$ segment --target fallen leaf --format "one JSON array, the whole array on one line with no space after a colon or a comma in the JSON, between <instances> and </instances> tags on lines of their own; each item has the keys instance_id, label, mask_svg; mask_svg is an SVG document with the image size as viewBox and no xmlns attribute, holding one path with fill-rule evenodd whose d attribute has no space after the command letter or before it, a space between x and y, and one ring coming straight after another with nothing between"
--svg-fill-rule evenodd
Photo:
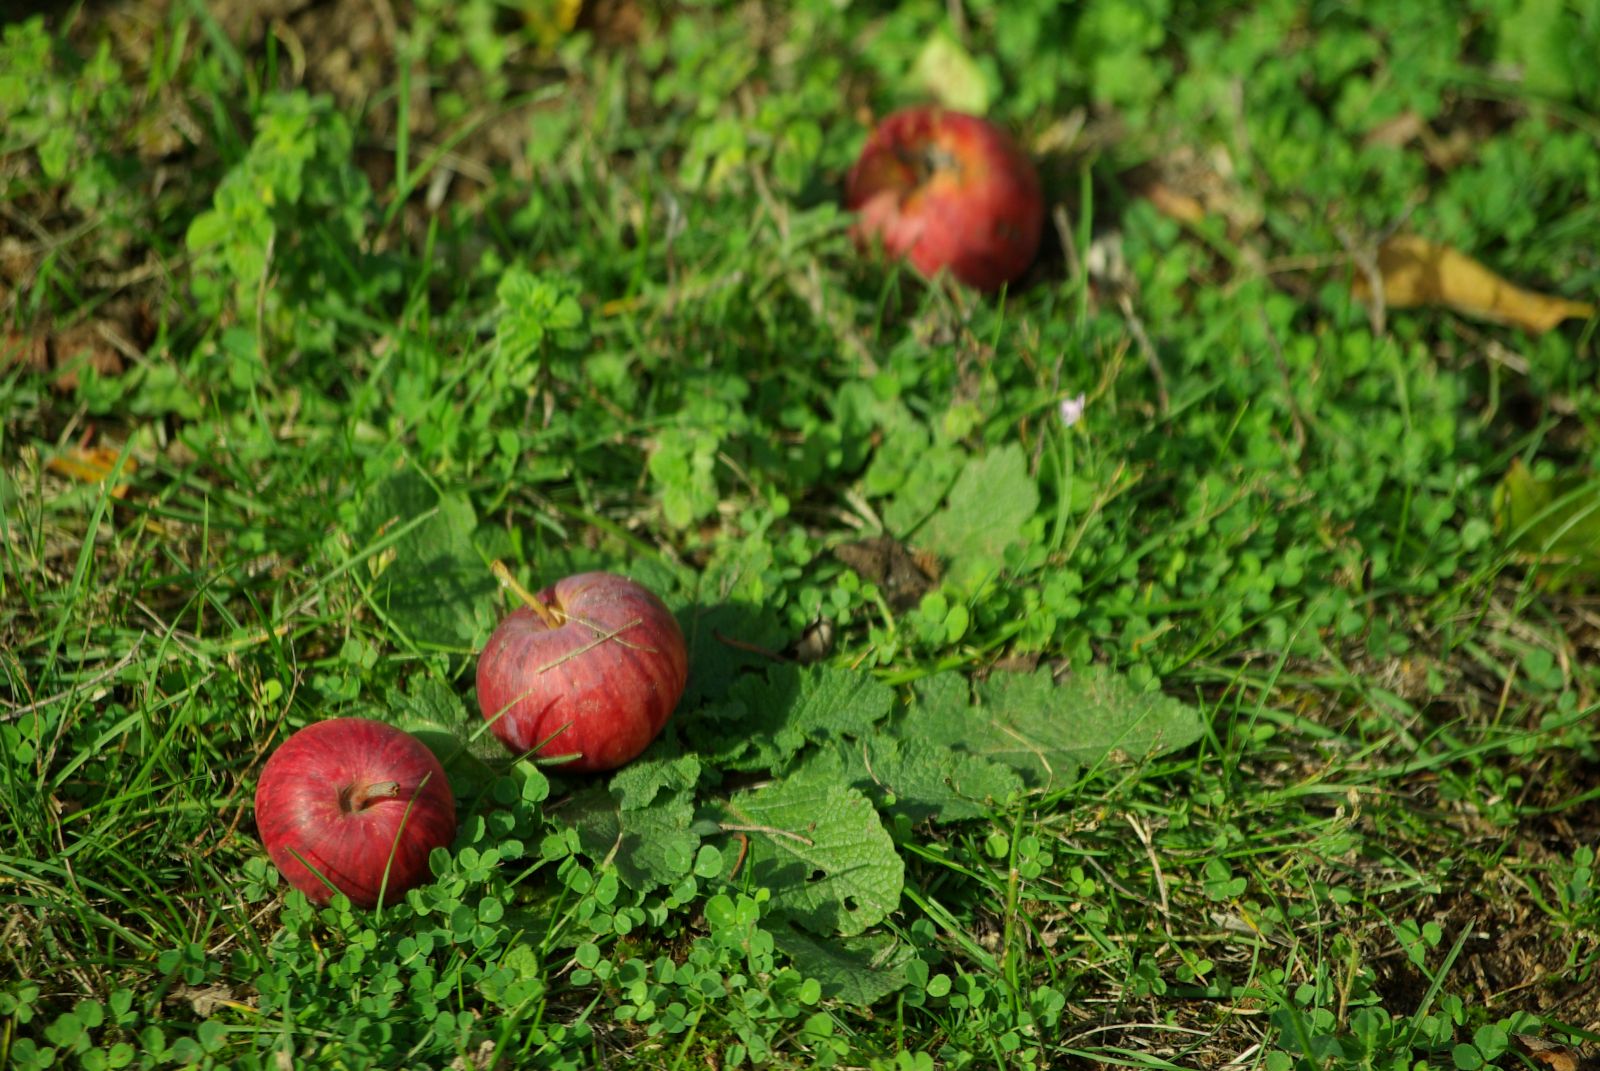
<instances>
[{"instance_id":1,"label":"fallen leaf","mask_svg":"<svg viewBox=\"0 0 1600 1071\"><path fill-rule=\"evenodd\" d=\"M195 1014L201 1018L208 1018L223 1008L251 1012L255 1010L254 1003L238 1000L239 996L232 987L220 984L196 987L179 983L165 998L168 1003L188 1002Z\"/></svg>"},{"instance_id":2,"label":"fallen leaf","mask_svg":"<svg viewBox=\"0 0 1600 1071\"><path fill-rule=\"evenodd\" d=\"M1155 180L1142 191L1142 195L1161 213L1179 222L1191 224L1198 223L1205 215L1205 208L1199 199L1174 190L1161 181Z\"/></svg>"},{"instance_id":3,"label":"fallen leaf","mask_svg":"<svg viewBox=\"0 0 1600 1071\"><path fill-rule=\"evenodd\" d=\"M1600 482L1580 473L1561 474L1545 480L1535 476L1519 459L1512 462L1494 495L1495 527L1520 555L1537 563L1591 576L1600 571Z\"/></svg>"},{"instance_id":4,"label":"fallen leaf","mask_svg":"<svg viewBox=\"0 0 1600 1071\"><path fill-rule=\"evenodd\" d=\"M865 581L879 586L892 609L903 610L918 604L923 596L935 586L939 572L937 559L913 554L890 536L880 536L856 542L843 544L834 549L834 554Z\"/></svg>"},{"instance_id":5,"label":"fallen leaf","mask_svg":"<svg viewBox=\"0 0 1600 1071\"><path fill-rule=\"evenodd\" d=\"M1427 124L1419 113L1413 110L1407 109L1373 127L1366 135L1363 140L1364 145L1399 148L1422 136Z\"/></svg>"},{"instance_id":6,"label":"fallen leaf","mask_svg":"<svg viewBox=\"0 0 1600 1071\"><path fill-rule=\"evenodd\" d=\"M36 274L40 258L35 248L30 246L14 235L8 234L0 237L0 297L8 306L12 305L11 295L6 288L6 283L20 287L31 285Z\"/></svg>"},{"instance_id":7,"label":"fallen leaf","mask_svg":"<svg viewBox=\"0 0 1600 1071\"><path fill-rule=\"evenodd\" d=\"M1232 159L1221 148L1201 155L1188 148L1177 148L1159 157L1139 164L1121 173L1118 180L1129 194L1147 201L1162 214L1190 227L1209 217L1224 220L1230 232L1236 236L1256 231L1261 224L1262 212L1238 186Z\"/></svg>"},{"instance_id":8,"label":"fallen leaf","mask_svg":"<svg viewBox=\"0 0 1600 1071\"><path fill-rule=\"evenodd\" d=\"M1464 315L1519 327L1534 333L1545 333L1567 318L1589 318L1596 312L1592 304L1525 290L1514 285L1462 252L1415 235L1399 235L1384 243L1378 250L1377 267L1382 280L1384 302L1388 308L1409 308L1430 305L1444 305ZM1358 273L1351 284L1357 300L1370 301L1373 295L1365 274Z\"/></svg>"},{"instance_id":9,"label":"fallen leaf","mask_svg":"<svg viewBox=\"0 0 1600 1071\"><path fill-rule=\"evenodd\" d=\"M577 26L592 35L599 43L607 45L625 45L637 43L647 30L646 19L637 0L591 0L580 5Z\"/></svg>"},{"instance_id":10,"label":"fallen leaf","mask_svg":"<svg viewBox=\"0 0 1600 1071\"><path fill-rule=\"evenodd\" d=\"M51 458L47 464L49 470L65 477L86 483L100 483L105 481L115 468L121 450L105 446L89 447L78 446L70 449L64 454ZM131 475L137 468L137 461L130 455L123 465L123 475ZM115 486L111 492L113 497L120 499L127 495L127 483Z\"/></svg>"},{"instance_id":11,"label":"fallen leaf","mask_svg":"<svg viewBox=\"0 0 1600 1071\"><path fill-rule=\"evenodd\" d=\"M1420 141L1423 154L1431 166L1442 171L1452 170L1468 159L1474 152L1477 142L1470 130L1459 127L1451 129L1443 135L1439 134L1415 111L1407 110L1381 123L1368 132L1363 141L1364 146L1382 146L1399 149L1407 147L1414 141Z\"/></svg>"},{"instance_id":12,"label":"fallen leaf","mask_svg":"<svg viewBox=\"0 0 1600 1071\"><path fill-rule=\"evenodd\" d=\"M116 329L101 321L90 321L67 328L55 334L51 340L53 362L58 371L51 387L68 393L76 388L78 380L77 366L86 365L102 376L117 376L124 370L124 363L116 348L108 341L105 328Z\"/></svg>"},{"instance_id":13,"label":"fallen leaf","mask_svg":"<svg viewBox=\"0 0 1600 1071\"><path fill-rule=\"evenodd\" d=\"M1549 1071L1579 1071L1588 1066L1578 1050L1529 1035L1515 1034L1513 1039L1517 1047L1532 1063Z\"/></svg>"},{"instance_id":14,"label":"fallen leaf","mask_svg":"<svg viewBox=\"0 0 1600 1071\"><path fill-rule=\"evenodd\" d=\"M479 1044L475 1053L470 1057L458 1055L448 1066L448 1071L482 1071L501 1066L505 1061L496 1057L496 1043L492 1040L485 1040Z\"/></svg>"},{"instance_id":15,"label":"fallen leaf","mask_svg":"<svg viewBox=\"0 0 1600 1071\"><path fill-rule=\"evenodd\" d=\"M582 5L581 0L524 0L519 6L524 24L541 46L550 47L572 32L577 23Z\"/></svg>"},{"instance_id":16,"label":"fallen leaf","mask_svg":"<svg viewBox=\"0 0 1600 1071\"><path fill-rule=\"evenodd\" d=\"M121 332L117 325L102 319L75 325L53 333L27 333L9 330L0 333L0 369L20 365L34 372L56 371L49 386L59 393L69 393L77 388L79 367L89 367L102 377L116 376L124 371L125 365L121 355L109 339Z\"/></svg>"},{"instance_id":17,"label":"fallen leaf","mask_svg":"<svg viewBox=\"0 0 1600 1071\"><path fill-rule=\"evenodd\" d=\"M15 365L20 365L35 373L49 368L49 354L47 341L43 337L11 331L0 333L0 370Z\"/></svg>"},{"instance_id":18,"label":"fallen leaf","mask_svg":"<svg viewBox=\"0 0 1600 1071\"><path fill-rule=\"evenodd\" d=\"M925 42L914 64L912 73L920 88L946 107L975 115L984 115L990 103L988 85L981 69L965 48L944 33L936 33Z\"/></svg>"},{"instance_id":19,"label":"fallen leaf","mask_svg":"<svg viewBox=\"0 0 1600 1071\"><path fill-rule=\"evenodd\" d=\"M1196 224L1208 214L1201 187L1205 178L1213 178L1196 165L1192 154L1182 154L1182 158L1175 157L1138 165L1123 173L1118 180L1131 195L1148 201L1162 214L1181 223Z\"/></svg>"}]
</instances>

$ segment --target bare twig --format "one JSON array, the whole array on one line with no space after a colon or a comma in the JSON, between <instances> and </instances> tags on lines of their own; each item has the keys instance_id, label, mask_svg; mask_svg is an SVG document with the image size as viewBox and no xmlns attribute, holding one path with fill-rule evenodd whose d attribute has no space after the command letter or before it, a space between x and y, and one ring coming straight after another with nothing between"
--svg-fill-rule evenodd
<instances>
[{"instance_id":1,"label":"bare twig","mask_svg":"<svg viewBox=\"0 0 1600 1071\"><path fill-rule=\"evenodd\" d=\"M947 9L951 25L957 40L964 46L968 44L968 26L962 0L947 0Z\"/></svg>"},{"instance_id":2,"label":"bare twig","mask_svg":"<svg viewBox=\"0 0 1600 1071\"><path fill-rule=\"evenodd\" d=\"M1070 218L1064 205L1059 203L1052 209L1052 219L1068 265L1070 277L1074 280L1080 280L1083 275L1083 266L1072 230Z\"/></svg>"},{"instance_id":3,"label":"bare twig","mask_svg":"<svg viewBox=\"0 0 1600 1071\"><path fill-rule=\"evenodd\" d=\"M814 841L810 838L790 831L762 825L747 825L724 823L719 823L720 828L725 832L736 833L757 833L786 838L794 840L806 846L814 846Z\"/></svg>"},{"instance_id":4,"label":"bare twig","mask_svg":"<svg viewBox=\"0 0 1600 1071\"><path fill-rule=\"evenodd\" d=\"M1167 887L1164 875L1154 850L1149 833L1134 815L1128 814L1126 818L1143 847L1152 867L1158 895L1158 909L1163 918L1169 937L1172 936L1170 907Z\"/></svg>"},{"instance_id":5,"label":"bare twig","mask_svg":"<svg viewBox=\"0 0 1600 1071\"><path fill-rule=\"evenodd\" d=\"M1370 330L1375 337L1382 337L1386 332L1386 315L1385 294L1382 275L1377 263L1375 250L1359 246L1346 230L1339 228L1336 233L1352 262L1364 276L1369 293L1368 310Z\"/></svg>"},{"instance_id":6,"label":"bare twig","mask_svg":"<svg viewBox=\"0 0 1600 1071\"><path fill-rule=\"evenodd\" d=\"M568 652L539 668L538 672L543 673L610 641L615 640L624 646L653 653L655 649L627 643L619 639L621 634L641 623L642 618L635 618L614 629L599 633L587 643Z\"/></svg>"},{"instance_id":7,"label":"bare twig","mask_svg":"<svg viewBox=\"0 0 1600 1071\"><path fill-rule=\"evenodd\" d=\"M1170 400L1164 368L1141 320L1134 309L1131 295L1125 289L1117 294L1118 303L1130 331L1144 356L1155 386L1160 414L1164 416L1170 411Z\"/></svg>"},{"instance_id":8,"label":"bare twig","mask_svg":"<svg viewBox=\"0 0 1600 1071\"><path fill-rule=\"evenodd\" d=\"M560 627L565 616L559 610L544 603L517 581L503 562L497 559L491 565L491 572L501 585L509 590L534 612L547 627L553 629Z\"/></svg>"},{"instance_id":9,"label":"bare twig","mask_svg":"<svg viewBox=\"0 0 1600 1071\"><path fill-rule=\"evenodd\" d=\"M731 638L714 629L713 634L714 638L725 645L736 649L763 656L774 661L783 662L792 661L783 654L755 644Z\"/></svg>"}]
</instances>

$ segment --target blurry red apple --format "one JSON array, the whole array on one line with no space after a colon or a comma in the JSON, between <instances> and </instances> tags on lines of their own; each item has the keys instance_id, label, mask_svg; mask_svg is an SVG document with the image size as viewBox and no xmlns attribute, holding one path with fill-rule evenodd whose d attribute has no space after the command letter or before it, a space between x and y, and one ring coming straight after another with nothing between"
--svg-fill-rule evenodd
<instances>
[{"instance_id":1,"label":"blurry red apple","mask_svg":"<svg viewBox=\"0 0 1600 1071\"><path fill-rule=\"evenodd\" d=\"M1017 278L1030 266L1039 246L1045 208L1039 178L1032 162L1005 132L984 119L934 106L917 106L890 114L874 129L846 180L845 207L859 215L853 231L862 243L880 242L889 256L908 259L921 274L930 278L944 270L973 288L990 292Z\"/></svg>"},{"instance_id":2,"label":"blurry red apple","mask_svg":"<svg viewBox=\"0 0 1600 1071\"><path fill-rule=\"evenodd\" d=\"M393 726L366 718L348 717L313 723L293 734L267 759L256 793L256 821L267 852L289 883L316 902L325 903L333 896L323 877L361 908L377 905L381 890L387 903L429 878L428 855L434 847L448 847L456 832L455 802L444 771L432 752L413 736Z\"/></svg>"},{"instance_id":3,"label":"blurry red apple","mask_svg":"<svg viewBox=\"0 0 1600 1071\"><path fill-rule=\"evenodd\" d=\"M614 769L639 755L659 733L682 695L687 676L687 647L675 618L654 594L630 579L602 572L590 572L564 578L534 595L522 592L527 604L504 618L480 654L476 676L479 707L501 741L517 755L536 750L547 757L572 756L561 765L584 772Z\"/></svg>"}]
</instances>

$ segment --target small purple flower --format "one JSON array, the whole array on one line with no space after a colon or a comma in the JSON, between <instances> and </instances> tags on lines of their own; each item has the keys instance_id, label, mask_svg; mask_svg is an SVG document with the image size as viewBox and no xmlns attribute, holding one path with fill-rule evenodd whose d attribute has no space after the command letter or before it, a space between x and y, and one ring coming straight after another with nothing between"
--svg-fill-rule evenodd
<instances>
[{"instance_id":1,"label":"small purple flower","mask_svg":"<svg viewBox=\"0 0 1600 1071\"><path fill-rule=\"evenodd\" d=\"M1079 422L1083 415L1086 408L1086 396L1083 392L1074 397L1064 398L1059 405L1059 413L1063 426L1070 427Z\"/></svg>"}]
</instances>

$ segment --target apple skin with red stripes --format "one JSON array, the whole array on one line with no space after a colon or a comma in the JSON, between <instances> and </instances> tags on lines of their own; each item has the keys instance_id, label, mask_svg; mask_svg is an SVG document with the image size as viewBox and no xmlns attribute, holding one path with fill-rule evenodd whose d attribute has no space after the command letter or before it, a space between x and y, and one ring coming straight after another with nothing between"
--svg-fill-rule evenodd
<instances>
[{"instance_id":1,"label":"apple skin with red stripes","mask_svg":"<svg viewBox=\"0 0 1600 1071\"><path fill-rule=\"evenodd\" d=\"M632 760L658 736L677 705L687 682L688 662L685 638L670 610L650 590L627 578L606 572L588 572L564 578L534 594L533 603L514 610L498 626L479 656L476 679L479 708L497 736L514 755L534 754L573 772L596 772L614 769Z\"/></svg>"},{"instance_id":2,"label":"apple skin with red stripes","mask_svg":"<svg viewBox=\"0 0 1600 1071\"><path fill-rule=\"evenodd\" d=\"M396 901L405 891L431 879L428 857L434 847L449 847L456 833L455 799L440 762L422 741L394 726L368 718L346 717L312 723L293 734L271 754L261 772L255 799L256 824L269 856L289 883L314 902L327 903L334 895L329 883L346 894L354 905L366 908Z\"/></svg>"},{"instance_id":3,"label":"apple skin with red stripes","mask_svg":"<svg viewBox=\"0 0 1600 1071\"><path fill-rule=\"evenodd\" d=\"M933 278L944 272L974 289L989 292L1018 279L1032 263L1040 246L1045 206L1039 177L1033 162L1004 130L981 118L936 106L918 106L895 111L875 126L845 182L845 207L857 216L852 231L859 245L880 247L888 257L907 260L922 276Z\"/></svg>"}]
</instances>

